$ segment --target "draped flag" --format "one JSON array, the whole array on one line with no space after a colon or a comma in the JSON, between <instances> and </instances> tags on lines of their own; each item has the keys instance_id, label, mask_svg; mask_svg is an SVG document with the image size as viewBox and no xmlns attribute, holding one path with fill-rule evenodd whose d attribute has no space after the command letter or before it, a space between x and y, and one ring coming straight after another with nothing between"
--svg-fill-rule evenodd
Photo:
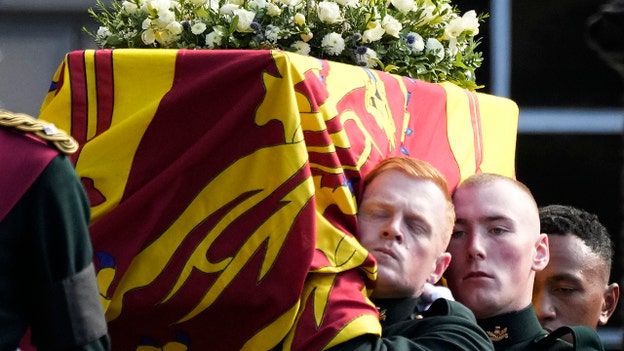
<instances>
[{"instance_id":1,"label":"draped flag","mask_svg":"<svg viewBox=\"0 0 624 351\"><path fill-rule=\"evenodd\" d=\"M54 77L51 88L42 106L40 117L66 130L82 145L73 160L92 204L91 232L101 294L114 350L321 350L362 334L381 334L377 311L368 299L376 274L375 262L356 240L356 214L361 178L384 157L404 154L429 161L444 173L453 188L464 178L477 172L495 172L513 177L518 108L508 99L463 90L449 83L433 84L359 67L277 51L119 49L69 52Z\"/></svg>"}]
</instances>

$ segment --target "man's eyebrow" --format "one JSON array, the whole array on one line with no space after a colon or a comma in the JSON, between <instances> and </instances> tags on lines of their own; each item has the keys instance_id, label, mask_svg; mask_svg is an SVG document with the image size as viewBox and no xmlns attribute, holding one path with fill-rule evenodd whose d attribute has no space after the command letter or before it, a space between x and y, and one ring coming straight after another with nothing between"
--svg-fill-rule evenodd
<instances>
[{"instance_id":1,"label":"man's eyebrow","mask_svg":"<svg viewBox=\"0 0 624 351\"><path fill-rule=\"evenodd\" d=\"M582 279L572 274L568 273L558 273L549 277L548 280L554 282L582 282Z\"/></svg>"},{"instance_id":2,"label":"man's eyebrow","mask_svg":"<svg viewBox=\"0 0 624 351\"><path fill-rule=\"evenodd\" d=\"M504 221L508 221L512 220L508 217L501 215L493 215L491 216L487 216L479 218L480 223L481 222L489 222ZM458 224L465 224L469 222L468 220L460 217L457 217L455 223Z\"/></svg>"}]
</instances>

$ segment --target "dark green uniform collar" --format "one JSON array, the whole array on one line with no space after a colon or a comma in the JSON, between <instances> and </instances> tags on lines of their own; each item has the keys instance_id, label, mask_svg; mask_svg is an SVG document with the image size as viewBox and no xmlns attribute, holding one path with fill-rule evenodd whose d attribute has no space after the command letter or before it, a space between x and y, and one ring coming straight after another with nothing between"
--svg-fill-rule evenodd
<instances>
[{"instance_id":1,"label":"dark green uniform collar","mask_svg":"<svg viewBox=\"0 0 624 351\"><path fill-rule=\"evenodd\" d=\"M478 319L477 322L486 332L492 341L496 350L500 350L507 349L514 345L528 343L547 334L542 328L531 304L529 306L521 310L503 314L484 319Z\"/></svg>"},{"instance_id":2,"label":"dark green uniform collar","mask_svg":"<svg viewBox=\"0 0 624 351\"><path fill-rule=\"evenodd\" d=\"M373 301L379 310L380 316L380 321L383 326L391 325L400 321L414 319L417 312L416 306L419 300L416 298L398 298L394 299L374 299Z\"/></svg>"}]
</instances>

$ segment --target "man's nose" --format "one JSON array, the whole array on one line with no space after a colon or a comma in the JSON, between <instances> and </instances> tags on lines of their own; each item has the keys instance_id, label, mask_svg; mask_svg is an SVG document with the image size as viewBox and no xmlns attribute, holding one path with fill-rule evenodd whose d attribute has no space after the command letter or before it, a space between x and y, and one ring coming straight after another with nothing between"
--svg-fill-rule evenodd
<instances>
[{"instance_id":1,"label":"man's nose","mask_svg":"<svg viewBox=\"0 0 624 351\"><path fill-rule=\"evenodd\" d=\"M539 291L534 293L532 302L537 316L542 325L545 321L551 320L556 318L556 312L550 296L547 292Z\"/></svg>"},{"instance_id":2,"label":"man's nose","mask_svg":"<svg viewBox=\"0 0 624 351\"><path fill-rule=\"evenodd\" d=\"M404 234L403 236L401 221L399 217L393 217L388 219L382 231L382 237L386 239L395 240L402 244L404 240Z\"/></svg>"},{"instance_id":3,"label":"man's nose","mask_svg":"<svg viewBox=\"0 0 624 351\"><path fill-rule=\"evenodd\" d=\"M478 232L469 233L469 238L466 249L470 258L475 259L485 259L487 256L485 245L485 239L481 237L481 236Z\"/></svg>"}]
</instances>

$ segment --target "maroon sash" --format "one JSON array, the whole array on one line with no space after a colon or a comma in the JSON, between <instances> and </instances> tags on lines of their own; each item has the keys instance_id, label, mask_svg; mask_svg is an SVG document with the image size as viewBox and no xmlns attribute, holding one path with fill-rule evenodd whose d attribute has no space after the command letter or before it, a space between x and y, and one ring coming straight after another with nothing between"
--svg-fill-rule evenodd
<instances>
[{"instance_id":1,"label":"maroon sash","mask_svg":"<svg viewBox=\"0 0 624 351\"><path fill-rule=\"evenodd\" d=\"M45 142L29 134L23 134L2 128L0 128L0 221L2 221L20 199L52 160L58 154L57 150L53 148Z\"/></svg>"}]
</instances>

